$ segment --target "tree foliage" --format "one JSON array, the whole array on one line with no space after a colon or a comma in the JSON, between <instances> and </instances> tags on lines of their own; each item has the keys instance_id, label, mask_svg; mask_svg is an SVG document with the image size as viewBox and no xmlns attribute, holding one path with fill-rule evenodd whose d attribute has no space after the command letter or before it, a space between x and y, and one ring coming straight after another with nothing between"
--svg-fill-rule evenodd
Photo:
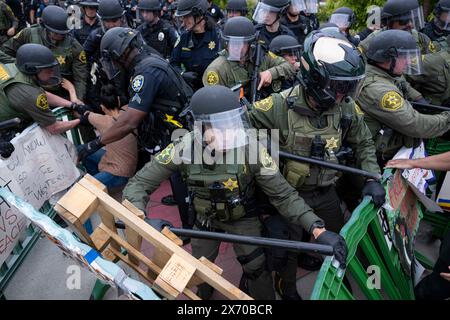
<instances>
[{"instance_id":1,"label":"tree foliage","mask_svg":"<svg viewBox=\"0 0 450 320\"><path fill-rule=\"evenodd\" d=\"M357 23L354 27L355 30L360 30L366 27L367 14L367 10L370 6L375 5L382 7L386 1L384 0L367 0L363 1L359 0L328 0L325 6L321 8L319 15L320 21L327 21L330 16L335 9L345 6L353 9L357 17ZM425 15L428 16L432 13L434 6L439 0L420 0L420 1L424 8Z\"/></svg>"}]
</instances>

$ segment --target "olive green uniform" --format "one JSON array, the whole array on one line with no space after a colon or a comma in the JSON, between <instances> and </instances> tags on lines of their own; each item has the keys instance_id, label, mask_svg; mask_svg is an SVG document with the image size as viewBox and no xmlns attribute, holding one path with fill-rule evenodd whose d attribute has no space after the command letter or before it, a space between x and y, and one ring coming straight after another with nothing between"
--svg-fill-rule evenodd
<instances>
[{"instance_id":1,"label":"olive green uniform","mask_svg":"<svg viewBox=\"0 0 450 320\"><path fill-rule=\"evenodd\" d=\"M32 78L20 72L13 63L5 65L0 64L0 122L17 117L23 120L27 124L33 121L44 127L51 125L56 122L56 118L49 108L46 94L44 90L36 84Z\"/></svg>"},{"instance_id":2,"label":"olive green uniform","mask_svg":"<svg viewBox=\"0 0 450 320\"><path fill-rule=\"evenodd\" d=\"M188 187L192 203L192 207L196 214L195 228L200 229L207 227L232 233L250 236L261 236L262 227L254 202L255 182L268 197L271 203L284 216L292 223L300 226L309 231L314 223L321 221L291 186L285 180L265 148L256 149L254 143L244 148L235 149L236 156L249 150L247 154L251 155L256 153L256 163L251 165L247 158L239 164L217 164L212 166L180 163L180 158L196 164L188 151L193 149L193 134L187 134L182 139L166 148L133 177L126 186L123 193L124 197L140 209L145 211L149 195L159 186L161 182L169 178L175 171L179 170ZM274 299L271 276L265 267L265 257L261 249L249 245L235 244L234 248L238 259L248 279L249 294L256 299ZM192 239L192 254L199 259L203 255L211 261L215 260L218 254L220 242Z\"/></svg>"},{"instance_id":3,"label":"olive green uniform","mask_svg":"<svg viewBox=\"0 0 450 320\"><path fill-rule=\"evenodd\" d=\"M86 92L86 79L88 78L88 74L86 56L82 46L78 42L71 34L66 35L65 39L56 47L47 40L46 31L42 26L34 25L24 29L15 36L4 43L1 49L3 51L10 56L15 57L17 51L20 46L26 43L34 43L43 45L49 48L53 53L60 65L62 76L70 81L74 84L78 98L83 100Z\"/></svg>"},{"instance_id":4,"label":"olive green uniform","mask_svg":"<svg viewBox=\"0 0 450 320\"><path fill-rule=\"evenodd\" d=\"M17 31L18 25L18 20L11 9L4 1L0 1L0 45L7 41L8 40L7 31L12 27L14 27Z\"/></svg>"},{"instance_id":5,"label":"olive green uniform","mask_svg":"<svg viewBox=\"0 0 450 320\"><path fill-rule=\"evenodd\" d=\"M297 86L292 90L286 90L279 94L273 94L268 98L255 103L249 114L253 125L258 128L279 129L280 149L293 154L309 157L314 138L318 136L325 144L325 161L338 162L336 155L343 143L343 130L347 131L345 142L352 146L357 159L362 169L378 174L380 171L376 161L374 144L369 131L353 100L349 99L342 103L320 114L312 109L306 101L303 87ZM286 161L283 170L283 174L288 182L299 191L300 196L304 199L317 215L326 221L326 228L334 232L339 232L344 223L342 212L340 206L340 201L335 191L334 185L339 176L339 172L329 169L316 167L294 161ZM343 117L352 119L351 123L345 130L340 123ZM292 101L291 107L287 101Z\"/></svg>"},{"instance_id":6,"label":"olive green uniform","mask_svg":"<svg viewBox=\"0 0 450 320\"><path fill-rule=\"evenodd\" d=\"M236 85L242 84L244 88L244 92L247 97L250 93L251 84L249 83L255 68L254 64L247 60L243 66L240 62L227 60L228 53L227 50L222 50L219 55L208 67L205 71L202 80L204 85L222 85L231 88ZM292 78L295 74L294 68L284 59L272 53L267 53L263 58L258 72L269 71L272 76L272 83L270 89L274 92L278 92L281 90L282 82L287 79Z\"/></svg>"},{"instance_id":7,"label":"olive green uniform","mask_svg":"<svg viewBox=\"0 0 450 320\"><path fill-rule=\"evenodd\" d=\"M407 79L411 84L415 88L421 92L424 98L425 98L433 104L438 105L450 105L450 49L448 48L435 53L426 55L422 58L422 63L423 71L421 75L415 76L408 76Z\"/></svg>"},{"instance_id":8,"label":"olive green uniform","mask_svg":"<svg viewBox=\"0 0 450 320\"><path fill-rule=\"evenodd\" d=\"M403 146L409 147L418 146L422 138L431 138L442 135L450 129L450 112L444 112L438 115L428 115L422 114L413 109L408 100L414 101L421 97L420 93L413 89L403 77L393 77L383 70L372 65L368 65L366 71L366 78L358 99L358 103L364 113L364 118L373 136L377 150L377 156L381 164L392 158L399 149Z\"/></svg>"},{"instance_id":9,"label":"olive green uniform","mask_svg":"<svg viewBox=\"0 0 450 320\"><path fill-rule=\"evenodd\" d=\"M430 53L434 53L440 51L431 40L428 36L423 33L417 31L417 30L413 29L412 34L414 37L420 50L422 55ZM374 32L370 34L367 38L360 42L358 47L364 56L368 49L370 43L375 36L386 29L382 29Z\"/></svg>"}]
</instances>

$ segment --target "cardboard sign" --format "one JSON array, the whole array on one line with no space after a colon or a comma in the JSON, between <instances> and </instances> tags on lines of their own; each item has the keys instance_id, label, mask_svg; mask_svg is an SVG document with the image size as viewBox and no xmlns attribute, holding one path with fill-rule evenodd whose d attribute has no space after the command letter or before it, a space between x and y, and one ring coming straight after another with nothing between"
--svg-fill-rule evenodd
<instances>
[{"instance_id":1,"label":"cardboard sign","mask_svg":"<svg viewBox=\"0 0 450 320\"><path fill-rule=\"evenodd\" d=\"M11 157L5 160L0 160L0 186L5 188L24 199L37 210L53 195L70 187L78 178L80 174L75 165L76 153L75 148L69 140L59 135L51 135L48 131L41 129L38 125L33 125L25 130L17 137L12 140L15 150ZM26 226L27 221L21 213L0 197L0 264L4 262L16 244Z\"/></svg>"}]
</instances>

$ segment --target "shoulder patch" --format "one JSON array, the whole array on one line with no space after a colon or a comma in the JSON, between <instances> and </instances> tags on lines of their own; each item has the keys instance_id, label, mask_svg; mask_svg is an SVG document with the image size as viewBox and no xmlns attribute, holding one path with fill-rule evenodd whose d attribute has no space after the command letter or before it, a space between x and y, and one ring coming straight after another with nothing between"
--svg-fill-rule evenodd
<instances>
[{"instance_id":1,"label":"shoulder patch","mask_svg":"<svg viewBox=\"0 0 450 320\"><path fill-rule=\"evenodd\" d=\"M8 72L3 65L0 64L0 80L5 81L11 78L11 77Z\"/></svg>"},{"instance_id":2,"label":"shoulder patch","mask_svg":"<svg viewBox=\"0 0 450 320\"><path fill-rule=\"evenodd\" d=\"M266 148L262 148L260 152L260 160L263 167L263 168L271 170L277 170L277 166L275 162L271 156Z\"/></svg>"},{"instance_id":3,"label":"shoulder patch","mask_svg":"<svg viewBox=\"0 0 450 320\"><path fill-rule=\"evenodd\" d=\"M277 59L278 57L276 54L271 51L268 51L268 55L273 59Z\"/></svg>"},{"instance_id":4,"label":"shoulder patch","mask_svg":"<svg viewBox=\"0 0 450 320\"><path fill-rule=\"evenodd\" d=\"M84 50L82 51L81 51L78 58L81 63L86 64L87 62L86 54Z\"/></svg>"},{"instance_id":5,"label":"shoulder patch","mask_svg":"<svg viewBox=\"0 0 450 320\"><path fill-rule=\"evenodd\" d=\"M46 94L44 93L40 93L42 94L39 94L36 100L36 106L40 109L44 111L48 110L49 108L49 106Z\"/></svg>"},{"instance_id":6,"label":"shoulder patch","mask_svg":"<svg viewBox=\"0 0 450 320\"><path fill-rule=\"evenodd\" d=\"M207 81L208 85L212 86L213 85L217 85L219 82L219 76L217 72L215 71L208 71L207 76Z\"/></svg>"},{"instance_id":7,"label":"shoulder patch","mask_svg":"<svg viewBox=\"0 0 450 320\"><path fill-rule=\"evenodd\" d=\"M132 84L131 84L133 91L138 92L141 90L144 84L144 76L140 75L136 75L132 80Z\"/></svg>"},{"instance_id":8,"label":"shoulder patch","mask_svg":"<svg viewBox=\"0 0 450 320\"><path fill-rule=\"evenodd\" d=\"M355 112L359 115L364 115L364 113L358 104L355 102L354 105Z\"/></svg>"},{"instance_id":9,"label":"shoulder patch","mask_svg":"<svg viewBox=\"0 0 450 320\"><path fill-rule=\"evenodd\" d=\"M436 47L436 45L432 42L434 41L430 41L428 48L430 52L430 53L434 53L437 52Z\"/></svg>"},{"instance_id":10,"label":"shoulder patch","mask_svg":"<svg viewBox=\"0 0 450 320\"><path fill-rule=\"evenodd\" d=\"M394 91L388 91L383 97L381 101L381 106L382 108L387 110L394 111L399 109L403 106L404 100L403 102L403 97L398 93Z\"/></svg>"},{"instance_id":11,"label":"shoulder patch","mask_svg":"<svg viewBox=\"0 0 450 320\"><path fill-rule=\"evenodd\" d=\"M273 108L273 100L271 95L270 97L266 98L266 99L255 102L254 107L255 105L255 108L261 111L266 112Z\"/></svg>"},{"instance_id":12,"label":"shoulder patch","mask_svg":"<svg viewBox=\"0 0 450 320\"><path fill-rule=\"evenodd\" d=\"M173 143L172 143L169 145L156 156L155 159L158 162L164 165L166 165L170 163L173 159L175 155L175 148Z\"/></svg>"}]
</instances>

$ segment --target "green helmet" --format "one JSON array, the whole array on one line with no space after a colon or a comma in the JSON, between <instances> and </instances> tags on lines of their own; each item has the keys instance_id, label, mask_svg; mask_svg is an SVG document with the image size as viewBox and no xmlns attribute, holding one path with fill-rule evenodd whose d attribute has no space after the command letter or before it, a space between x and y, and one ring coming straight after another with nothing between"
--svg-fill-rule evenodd
<instances>
[{"instance_id":1,"label":"green helmet","mask_svg":"<svg viewBox=\"0 0 450 320\"><path fill-rule=\"evenodd\" d=\"M337 35L333 32L328 34L319 30L320 31L313 31L305 40L304 45L304 49L301 60L301 73L304 83L307 96L311 97L318 105L322 109L328 109L334 106L338 101L338 96L355 98L359 93L363 81L365 76L365 64L364 59L356 47L351 44L342 37Z\"/></svg>"},{"instance_id":2,"label":"green helmet","mask_svg":"<svg viewBox=\"0 0 450 320\"><path fill-rule=\"evenodd\" d=\"M51 76L47 79L41 79L37 76L36 79L41 86L48 87L59 85L61 81L61 76L58 62L55 58L51 50L45 46L39 44L30 43L20 46L16 55L16 61L15 63L20 72L32 76L36 76L41 70L48 69L52 69Z\"/></svg>"}]
</instances>

